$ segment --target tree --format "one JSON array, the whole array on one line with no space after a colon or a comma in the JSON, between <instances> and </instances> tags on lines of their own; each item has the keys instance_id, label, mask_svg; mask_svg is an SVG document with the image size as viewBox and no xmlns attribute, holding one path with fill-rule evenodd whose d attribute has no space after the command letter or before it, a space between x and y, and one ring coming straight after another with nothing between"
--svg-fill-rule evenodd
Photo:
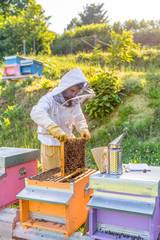
<instances>
[{"instance_id":1,"label":"tree","mask_svg":"<svg viewBox=\"0 0 160 240\"><path fill-rule=\"evenodd\" d=\"M84 11L83 13L79 13L80 18L82 23L82 25L88 25L94 23L94 24L99 23L103 23L107 22L108 16L106 16L107 11L106 11L102 9L104 5L104 3L95 5L95 3L94 3L90 5L87 4L85 8L84 6Z\"/></svg>"},{"instance_id":2,"label":"tree","mask_svg":"<svg viewBox=\"0 0 160 240\"><path fill-rule=\"evenodd\" d=\"M53 33L52 32L47 30L48 29L48 25L47 21L48 21L50 17L46 17L44 16L44 12L39 4L37 5L34 0L29 0L26 10L23 10L18 13L17 16L13 15L7 16L6 19L0 16L0 58L6 55L11 55L19 53L22 54L22 50L23 50L22 46L23 40L26 40L26 53L28 54L33 51L33 38L35 39L36 43L36 53L42 52L46 53L50 53L50 41L52 41L54 37Z\"/></svg>"},{"instance_id":3,"label":"tree","mask_svg":"<svg viewBox=\"0 0 160 240\"><path fill-rule=\"evenodd\" d=\"M139 24L137 20L136 19L134 20L128 20L124 22L124 30L129 31L130 31L130 30L134 32L138 30L139 28Z\"/></svg>"},{"instance_id":4,"label":"tree","mask_svg":"<svg viewBox=\"0 0 160 240\"><path fill-rule=\"evenodd\" d=\"M117 33L122 34L123 30L122 23L121 25L120 21L116 22L114 22L112 28L112 30L116 32Z\"/></svg>"},{"instance_id":5,"label":"tree","mask_svg":"<svg viewBox=\"0 0 160 240\"><path fill-rule=\"evenodd\" d=\"M73 18L69 24L67 26L67 30L70 29L81 26L86 25L101 23L107 23L108 21L108 16L106 16L107 12L106 10L103 10L104 3L98 3L97 5L94 3L91 4L86 4L86 6L82 8L84 8L84 12L82 12L78 14L80 19L78 21L78 18Z\"/></svg>"},{"instance_id":6,"label":"tree","mask_svg":"<svg viewBox=\"0 0 160 240\"><path fill-rule=\"evenodd\" d=\"M116 68L120 66L121 66L122 63L129 62L133 61L133 57L137 54L137 50L140 48L140 44L135 44L133 41L132 31L125 31L124 29L122 34L116 34L113 30L111 33L111 39L108 50L109 54L106 59L109 64L110 64L111 68Z\"/></svg>"},{"instance_id":7,"label":"tree","mask_svg":"<svg viewBox=\"0 0 160 240\"><path fill-rule=\"evenodd\" d=\"M67 26L67 30L72 29L74 29L76 27L80 27L81 26L81 22L76 18L73 18L69 24Z\"/></svg>"}]
</instances>

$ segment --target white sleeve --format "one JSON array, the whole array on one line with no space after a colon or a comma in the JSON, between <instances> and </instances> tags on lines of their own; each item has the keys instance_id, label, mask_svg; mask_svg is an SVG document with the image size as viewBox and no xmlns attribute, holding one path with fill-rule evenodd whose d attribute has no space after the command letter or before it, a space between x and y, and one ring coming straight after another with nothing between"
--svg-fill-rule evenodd
<instances>
[{"instance_id":1,"label":"white sleeve","mask_svg":"<svg viewBox=\"0 0 160 240\"><path fill-rule=\"evenodd\" d=\"M47 130L51 127L54 126L56 126L56 123L51 119L49 113L48 113L50 110L52 106L53 109L53 105L51 103L51 95L49 94L47 94L41 98L36 106L33 107L31 112L30 115L32 120L39 126Z\"/></svg>"},{"instance_id":2,"label":"white sleeve","mask_svg":"<svg viewBox=\"0 0 160 240\"><path fill-rule=\"evenodd\" d=\"M74 120L74 123L73 124L75 125L76 129L79 133L84 129L88 129L88 126L85 118L83 113L82 112L81 108L80 107L79 105L79 112L78 110L79 113Z\"/></svg>"}]
</instances>

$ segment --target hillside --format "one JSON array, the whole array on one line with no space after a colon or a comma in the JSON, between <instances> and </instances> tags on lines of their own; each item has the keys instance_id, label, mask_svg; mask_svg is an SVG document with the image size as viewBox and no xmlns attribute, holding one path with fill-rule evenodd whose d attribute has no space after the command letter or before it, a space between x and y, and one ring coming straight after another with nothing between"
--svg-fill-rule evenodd
<instances>
[{"instance_id":1,"label":"hillside","mask_svg":"<svg viewBox=\"0 0 160 240\"><path fill-rule=\"evenodd\" d=\"M108 114L104 117L90 118L85 111L85 105L82 106L85 115L92 135L91 141L86 144L86 166L93 168L96 166L90 150L97 147L106 145L115 138L119 136L125 128L126 134L123 141L123 162L145 162L152 165L160 165L160 135L159 131L160 127L160 73L156 61L155 67L152 62L147 69L135 69L135 63L133 69L131 64L126 69L122 67L118 74L123 84L121 91L121 102ZM43 72L44 76L42 79L34 79L6 82L0 81L0 147L13 147L40 148L40 144L37 138L36 131L37 127L31 119L29 115L32 108L37 102L39 98L55 87L62 76L69 70L75 68L80 68L89 79L92 78L94 71L101 71L103 67L98 63L92 64L88 61L76 61L76 56L54 57L40 55L38 56L28 56L31 58L36 58L44 63L44 68ZM1 76L3 73L4 62L0 66Z\"/></svg>"}]
</instances>

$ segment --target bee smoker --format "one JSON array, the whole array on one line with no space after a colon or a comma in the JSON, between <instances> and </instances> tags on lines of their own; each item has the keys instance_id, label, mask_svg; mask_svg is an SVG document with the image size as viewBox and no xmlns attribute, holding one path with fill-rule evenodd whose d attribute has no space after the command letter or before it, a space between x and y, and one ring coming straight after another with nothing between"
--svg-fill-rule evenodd
<instances>
[{"instance_id":1,"label":"bee smoker","mask_svg":"<svg viewBox=\"0 0 160 240\"><path fill-rule=\"evenodd\" d=\"M99 169L101 173L116 174L121 174L123 173L122 164L122 147L121 145L123 137L123 134L122 134L114 140L108 144L108 146L97 148L92 149L91 151L93 155Z\"/></svg>"}]
</instances>

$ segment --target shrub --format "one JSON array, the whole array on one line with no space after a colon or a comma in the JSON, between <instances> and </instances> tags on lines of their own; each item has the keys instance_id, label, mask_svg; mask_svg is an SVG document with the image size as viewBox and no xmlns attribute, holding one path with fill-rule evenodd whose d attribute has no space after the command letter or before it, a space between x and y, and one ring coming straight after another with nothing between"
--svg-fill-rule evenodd
<instances>
[{"instance_id":1,"label":"shrub","mask_svg":"<svg viewBox=\"0 0 160 240\"><path fill-rule=\"evenodd\" d=\"M140 76L130 79L128 77L127 81L125 78L124 81L124 93L127 95L131 95L132 93L135 94L140 94L140 93L143 89L146 84L146 82L144 78Z\"/></svg>"},{"instance_id":2,"label":"shrub","mask_svg":"<svg viewBox=\"0 0 160 240\"><path fill-rule=\"evenodd\" d=\"M41 85L44 89L48 89L48 88L52 87L52 83L51 80L50 80L43 78L41 80Z\"/></svg>"},{"instance_id":3,"label":"shrub","mask_svg":"<svg viewBox=\"0 0 160 240\"><path fill-rule=\"evenodd\" d=\"M103 117L113 110L115 106L121 102L121 98L118 94L120 91L122 87L122 81L118 79L118 78L114 72L112 72L100 71L92 76L90 82L90 84L92 88L95 92L96 96L85 104L85 111L88 113L91 118L98 118Z\"/></svg>"}]
</instances>

